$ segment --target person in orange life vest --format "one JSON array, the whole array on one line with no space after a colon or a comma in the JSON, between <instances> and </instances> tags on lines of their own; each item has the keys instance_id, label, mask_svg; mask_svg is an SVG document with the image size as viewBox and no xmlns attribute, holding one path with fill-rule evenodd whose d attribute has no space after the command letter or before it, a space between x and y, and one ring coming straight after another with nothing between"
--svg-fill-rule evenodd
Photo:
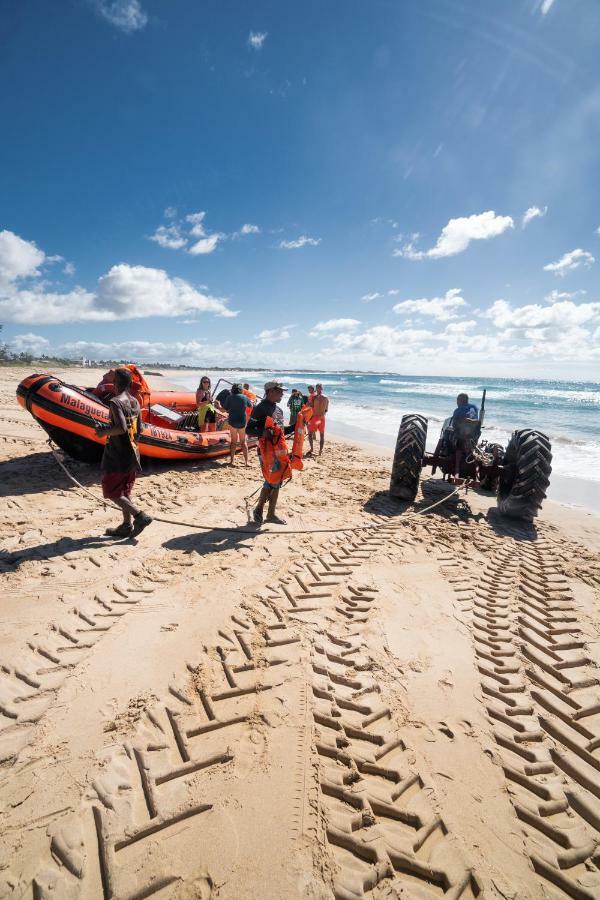
<instances>
[{"instance_id":1,"label":"person in orange life vest","mask_svg":"<svg viewBox=\"0 0 600 900\"><path fill-rule=\"evenodd\" d=\"M322 393L322 384L316 384L316 392L312 399L311 405L314 413L308 425L309 448L309 455L312 455L314 449L313 444L315 433L318 431L320 435L320 443L319 456L322 454L324 445L325 427L325 416L328 411L329 403L329 399Z\"/></svg>"},{"instance_id":2,"label":"person in orange life vest","mask_svg":"<svg viewBox=\"0 0 600 900\"><path fill-rule=\"evenodd\" d=\"M315 395L315 390L314 386L310 385L308 385L308 398L307 400L308 404L312 406L312 402Z\"/></svg>"},{"instance_id":3,"label":"person in orange life vest","mask_svg":"<svg viewBox=\"0 0 600 900\"><path fill-rule=\"evenodd\" d=\"M257 401L257 397L255 393L250 390L250 386L248 383L244 383L242 387L242 393L250 400L253 405L255 405Z\"/></svg>"},{"instance_id":4,"label":"person in orange life vest","mask_svg":"<svg viewBox=\"0 0 600 900\"><path fill-rule=\"evenodd\" d=\"M131 492L137 473L141 471L139 452L137 442L141 427L140 404L129 392L132 379L132 373L127 368L117 368L114 374L114 383L117 395L109 401L109 425L98 424L94 427L98 437L106 436L108 440L105 446L101 463L103 496L113 501L122 511L123 521L121 525L106 530L107 534L114 537L135 537L152 522L152 518L137 508L131 501Z\"/></svg>"},{"instance_id":5,"label":"person in orange life vest","mask_svg":"<svg viewBox=\"0 0 600 900\"><path fill-rule=\"evenodd\" d=\"M280 382L270 381L264 385L265 397L252 411L248 424L246 433L250 436L268 440L272 446L268 449L273 451L278 442L278 431L283 427L283 411L276 405L283 397L284 389ZM279 490L285 474L285 466L280 469L281 478L277 476L277 471L269 473L269 478L265 478L258 501L253 513L254 522L258 525L263 523L264 506L268 502L267 522L278 524L286 524L285 520L276 514L276 508L279 495ZM277 429L267 425L267 419L270 419ZM259 446L259 458L263 469L263 462Z\"/></svg>"}]
</instances>

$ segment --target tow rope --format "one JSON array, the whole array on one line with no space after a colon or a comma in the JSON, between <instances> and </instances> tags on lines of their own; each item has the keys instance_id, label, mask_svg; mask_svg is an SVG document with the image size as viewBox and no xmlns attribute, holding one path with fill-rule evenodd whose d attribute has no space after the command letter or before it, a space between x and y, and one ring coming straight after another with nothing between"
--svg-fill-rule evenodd
<instances>
[{"instance_id":1,"label":"tow rope","mask_svg":"<svg viewBox=\"0 0 600 900\"><path fill-rule=\"evenodd\" d=\"M152 515L153 521L198 530L213 531L238 534L243 533L251 534L256 537L261 535L343 533L368 530L375 530L388 526L388 522L337 528L318 528L263 530L258 528L215 526L170 519ZM96 495L83 486L72 474L56 452L52 440L48 439L47 443L57 463L71 482L98 504L108 508L113 508L121 512L117 506ZM408 519L425 514L444 503L457 494L462 490L466 491L468 487L468 481L453 491L424 509L410 511L398 524L404 524ZM258 492L259 488L244 499L248 499Z\"/></svg>"}]
</instances>

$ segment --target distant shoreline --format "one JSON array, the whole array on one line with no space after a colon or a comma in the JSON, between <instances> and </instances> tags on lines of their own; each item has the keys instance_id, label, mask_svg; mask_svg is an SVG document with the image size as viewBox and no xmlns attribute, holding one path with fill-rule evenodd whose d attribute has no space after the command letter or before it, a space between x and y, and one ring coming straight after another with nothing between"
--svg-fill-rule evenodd
<instances>
[{"instance_id":1,"label":"distant shoreline","mask_svg":"<svg viewBox=\"0 0 600 900\"><path fill-rule=\"evenodd\" d=\"M473 373L467 374L422 374L406 372L371 370L341 369L330 370L305 368L300 370L296 368L289 369L273 366L238 365L234 366L206 364L202 365L188 365L181 363L150 362L146 363L129 360L90 360L90 365L82 365L80 360L74 360L55 358L32 358L27 360L19 359L0 359L0 368L16 368L33 371L37 368L41 371L48 368L78 370L85 372L96 370L105 371L116 366L134 364L143 372L160 376L160 372L148 370L163 370L171 373L179 371L186 372L201 372L208 370L215 372L235 372L280 373L284 375L316 375L373 376L401 378L472 380L482 383L496 381L526 381L551 385L557 382L591 386L599 385L598 381L574 377L570 378L546 378L531 376L506 376Z\"/></svg>"}]
</instances>

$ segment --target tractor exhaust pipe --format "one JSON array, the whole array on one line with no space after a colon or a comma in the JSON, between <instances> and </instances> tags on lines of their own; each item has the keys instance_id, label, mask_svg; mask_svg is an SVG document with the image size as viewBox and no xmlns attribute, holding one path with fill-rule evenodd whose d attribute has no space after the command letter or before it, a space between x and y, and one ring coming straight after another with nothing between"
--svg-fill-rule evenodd
<instances>
[{"instance_id":1,"label":"tractor exhaust pipe","mask_svg":"<svg viewBox=\"0 0 600 900\"><path fill-rule=\"evenodd\" d=\"M480 410L479 422L481 427L483 426L485 411L485 402L487 389L483 390L481 405Z\"/></svg>"}]
</instances>

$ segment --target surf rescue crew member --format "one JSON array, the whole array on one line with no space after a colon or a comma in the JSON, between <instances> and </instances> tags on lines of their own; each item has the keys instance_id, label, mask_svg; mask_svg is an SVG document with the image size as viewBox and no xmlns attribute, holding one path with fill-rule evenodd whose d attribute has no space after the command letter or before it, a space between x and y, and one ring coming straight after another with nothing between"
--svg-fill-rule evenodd
<instances>
[{"instance_id":1,"label":"surf rescue crew member","mask_svg":"<svg viewBox=\"0 0 600 900\"><path fill-rule=\"evenodd\" d=\"M320 435L320 443L319 456L323 453L325 430L325 418L329 405L329 399L322 393L322 384L316 384L316 392L309 402L313 409L313 415L308 425L309 449L309 455L312 455L314 449L313 444L315 433L318 431Z\"/></svg>"},{"instance_id":2,"label":"surf rescue crew member","mask_svg":"<svg viewBox=\"0 0 600 900\"><path fill-rule=\"evenodd\" d=\"M248 450L246 438L246 427L248 419L247 409L252 409L252 402L244 393L240 384L232 384L231 393L225 403L225 407L228 413L228 417L230 434L230 460L232 467L235 463L235 456L237 444L239 443L243 454L246 466L248 466Z\"/></svg>"},{"instance_id":3,"label":"surf rescue crew member","mask_svg":"<svg viewBox=\"0 0 600 900\"><path fill-rule=\"evenodd\" d=\"M283 397L284 389L281 383L274 381L270 381L264 384L265 397L253 408L248 424L246 432L249 436L261 438L265 430L266 419L270 417L276 424L283 428L284 413L277 404ZM277 484L270 483L265 480L256 506L253 513L254 522L258 525L262 524L263 520L264 507L268 500L268 509L266 521L281 525L287 524L285 520L275 514L281 483Z\"/></svg>"},{"instance_id":4,"label":"surf rescue crew member","mask_svg":"<svg viewBox=\"0 0 600 900\"><path fill-rule=\"evenodd\" d=\"M105 446L101 463L103 496L112 501L122 510L123 518L121 525L106 530L106 534L115 537L135 537L153 521L151 517L137 508L130 500L131 492L137 473L141 471L140 458L137 442L141 427L140 404L129 392L132 380L132 373L126 368L116 368L114 375L116 395L109 400L109 425L97 424L94 429L99 437L106 436L108 439Z\"/></svg>"}]
</instances>

